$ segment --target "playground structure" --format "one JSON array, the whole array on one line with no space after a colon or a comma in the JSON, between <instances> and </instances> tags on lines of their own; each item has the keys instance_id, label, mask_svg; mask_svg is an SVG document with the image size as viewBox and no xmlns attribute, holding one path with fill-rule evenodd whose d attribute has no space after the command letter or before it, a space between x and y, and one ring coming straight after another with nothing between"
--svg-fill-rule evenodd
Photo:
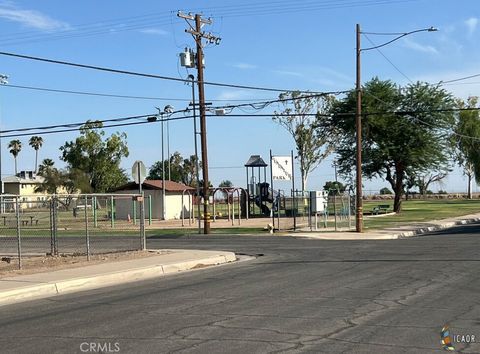
<instances>
[{"instance_id":1,"label":"playground structure","mask_svg":"<svg viewBox=\"0 0 480 354\"><path fill-rule=\"evenodd\" d=\"M245 164L246 172L248 197L247 200L247 208L251 216L259 215L269 217L271 216L271 208L266 203L272 204L273 209L274 200L273 191L270 190L270 185L266 181L266 173L267 165L260 155L251 155L249 159ZM262 178L262 168L263 170L263 181ZM255 205L258 209L256 211Z\"/></svg>"}]
</instances>

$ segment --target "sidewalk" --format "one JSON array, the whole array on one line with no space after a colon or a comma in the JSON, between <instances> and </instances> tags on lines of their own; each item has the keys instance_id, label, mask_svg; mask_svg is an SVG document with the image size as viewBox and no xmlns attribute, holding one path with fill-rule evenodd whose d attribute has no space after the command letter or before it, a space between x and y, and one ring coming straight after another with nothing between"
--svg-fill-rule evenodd
<instances>
[{"instance_id":1,"label":"sidewalk","mask_svg":"<svg viewBox=\"0 0 480 354\"><path fill-rule=\"evenodd\" d=\"M394 227L390 227L380 230L367 231L362 233L356 233L355 230L342 232L321 232L321 230L315 231L303 231L285 234L285 235L296 237L304 237L317 239L334 240L380 240L397 239L411 237L456 226L468 224L480 221L480 213L478 213L457 217L431 221L427 222L416 222L405 225Z\"/></svg>"},{"instance_id":2,"label":"sidewalk","mask_svg":"<svg viewBox=\"0 0 480 354\"><path fill-rule=\"evenodd\" d=\"M216 265L235 261L236 257L233 252L217 251L183 250L169 250L170 253L132 260L114 262L42 273L0 278L0 306L29 300L54 296L79 291L110 286L157 277L212 265Z\"/></svg>"}]
</instances>

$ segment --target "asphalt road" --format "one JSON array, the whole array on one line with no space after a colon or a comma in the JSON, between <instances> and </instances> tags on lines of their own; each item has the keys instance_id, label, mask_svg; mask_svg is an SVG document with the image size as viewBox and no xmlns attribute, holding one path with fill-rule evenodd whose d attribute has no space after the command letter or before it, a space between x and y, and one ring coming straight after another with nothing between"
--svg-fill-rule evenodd
<instances>
[{"instance_id":1,"label":"asphalt road","mask_svg":"<svg viewBox=\"0 0 480 354\"><path fill-rule=\"evenodd\" d=\"M8 306L0 308L0 349L2 353L66 353L79 352L162 353L301 353L441 353L440 330L447 323L455 335L475 335L476 344L453 343L456 349L464 353L480 353L480 225L469 225L434 235L400 240L368 241L326 241L282 237L220 236L150 239L149 248L187 248L232 250L239 253L257 255L257 259L185 273L159 279Z\"/></svg>"}]
</instances>

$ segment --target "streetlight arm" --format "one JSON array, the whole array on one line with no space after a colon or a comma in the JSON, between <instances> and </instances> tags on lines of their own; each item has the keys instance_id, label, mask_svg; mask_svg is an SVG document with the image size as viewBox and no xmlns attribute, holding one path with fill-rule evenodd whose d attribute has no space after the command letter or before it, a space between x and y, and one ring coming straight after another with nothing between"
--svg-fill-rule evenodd
<instances>
[{"instance_id":1,"label":"streetlight arm","mask_svg":"<svg viewBox=\"0 0 480 354\"><path fill-rule=\"evenodd\" d=\"M429 28L421 29L408 32L402 34L398 36L391 40L379 45L373 47L363 48L359 50L361 51L366 51L380 48L398 40L404 37L414 33L423 32L433 32L437 31L437 29L433 27L431 27Z\"/></svg>"}]
</instances>

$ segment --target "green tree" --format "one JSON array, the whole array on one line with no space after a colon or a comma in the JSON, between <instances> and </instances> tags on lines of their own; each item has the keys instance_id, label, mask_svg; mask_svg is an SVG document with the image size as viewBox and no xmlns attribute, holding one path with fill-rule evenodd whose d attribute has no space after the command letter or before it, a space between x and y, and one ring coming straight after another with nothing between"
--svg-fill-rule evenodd
<instances>
[{"instance_id":1,"label":"green tree","mask_svg":"<svg viewBox=\"0 0 480 354\"><path fill-rule=\"evenodd\" d=\"M455 151L455 160L459 166L463 168L463 173L468 177L468 198L472 199L472 181L474 176L477 183L480 183L480 115L478 109L478 97L469 97L466 102L459 100L458 103L459 108L464 109L457 114L455 126L451 138Z\"/></svg>"},{"instance_id":2,"label":"green tree","mask_svg":"<svg viewBox=\"0 0 480 354\"><path fill-rule=\"evenodd\" d=\"M382 188L380 190L380 195L391 195L392 193L392 191L386 187Z\"/></svg>"},{"instance_id":3,"label":"green tree","mask_svg":"<svg viewBox=\"0 0 480 354\"><path fill-rule=\"evenodd\" d=\"M303 192L306 188L309 173L313 171L333 150L332 145L327 145L328 137L319 133L316 128L323 116L319 115L329 111L334 99L329 96L319 96L305 95L297 91L281 93L279 97L283 102L283 110L279 112L274 112L273 120L286 129L289 134L293 137L300 165L301 183ZM312 117L312 113L317 115Z\"/></svg>"},{"instance_id":4,"label":"green tree","mask_svg":"<svg viewBox=\"0 0 480 354\"><path fill-rule=\"evenodd\" d=\"M35 150L35 166L34 171L37 172L38 166L38 152L41 147L42 147L43 143L43 138L39 136L32 136L29 141L29 145Z\"/></svg>"},{"instance_id":5,"label":"green tree","mask_svg":"<svg viewBox=\"0 0 480 354\"><path fill-rule=\"evenodd\" d=\"M22 148L22 144L20 140L13 140L9 142L8 146L9 152L13 155L14 159L15 167L15 174L16 176L18 172L17 169L17 158Z\"/></svg>"},{"instance_id":6,"label":"green tree","mask_svg":"<svg viewBox=\"0 0 480 354\"><path fill-rule=\"evenodd\" d=\"M67 142L60 148L62 154L61 159L67 163L68 170L73 171L82 171L88 178L91 191L97 193L106 192L127 182L128 178L124 170L120 168L120 162L123 157L128 157L129 153L126 141L126 133L115 133L105 139L105 132L101 129L103 125L100 121L87 121L84 126L80 129L80 136L73 141Z\"/></svg>"},{"instance_id":7,"label":"green tree","mask_svg":"<svg viewBox=\"0 0 480 354\"><path fill-rule=\"evenodd\" d=\"M336 181L327 181L323 187L324 190L328 190L329 191L329 195L332 195L336 193L337 195L346 191L346 186L340 182Z\"/></svg>"},{"instance_id":8,"label":"green tree","mask_svg":"<svg viewBox=\"0 0 480 354\"><path fill-rule=\"evenodd\" d=\"M454 116L450 110L456 106L453 97L444 90L436 86L418 82L402 88L390 81L383 81L375 78L365 84L362 90L362 109L364 113L362 120L362 171L365 178L379 177L385 179L390 185L394 193L394 212L401 212L401 200L409 174L423 174L440 169L448 165L451 150L445 132L452 125ZM355 165L356 139L355 111L356 103L356 92L352 89L346 97L337 103L332 111L332 116L323 123L322 134L339 134L340 138L337 151L340 157L338 161L341 175L350 175Z\"/></svg>"},{"instance_id":9,"label":"green tree","mask_svg":"<svg viewBox=\"0 0 480 354\"><path fill-rule=\"evenodd\" d=\"M228 188L233 187L233 183L229 180L222 180L224 181L220 182L219 187L221 187Z\"/></svg>"},{"instance_id":10,"label":"green tree","mask_svg":"<svg viewBox=\"0 0 480 354\"><path fill-rule=\"evenodd\" d=\"M34 188L34 193L42 193L57 194L64 182L64 176L61 171L54 166L53 160L49 159L44 159L39 167L38 171L38 175L43 177L43 182Z\"/></svg>"},{"instance_id":11,"label":"green tree","mask_svg":"<svg viewBox=\"0 0 480 354\"><path fill-rule=\"evenodd\" d=\"M196 159L195 155L191 155L188 159L184 159L179 152L174 152L170 158L170 161L167 160L166 159L162 165L162 161L158 161L154 163L151 167L147 178L153 180L158 180L162 179L162 169L164 164L165 167L165 178L168 179L168 163L170 162L170 169L171 180L175 182L182 183L189 186L196 186Z\"/></svg>"}]
</instances>

